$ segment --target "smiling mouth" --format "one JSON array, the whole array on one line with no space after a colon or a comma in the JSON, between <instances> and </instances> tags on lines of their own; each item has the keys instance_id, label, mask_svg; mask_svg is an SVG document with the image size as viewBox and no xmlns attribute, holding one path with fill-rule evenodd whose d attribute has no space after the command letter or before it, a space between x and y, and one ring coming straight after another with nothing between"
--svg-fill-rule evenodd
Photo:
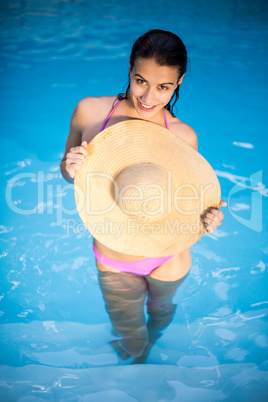
<instances>
[{"instance_id":1,"label":"smiling mouth","mask_svg":"<svg viewBox=\"0 0 268 402\"><path fill-rule=\"evenodd\" d=\"M148 106L142 103L138 100L137 99L139 107L143 110L149 111L154 109L156 106L157 105L153 106Z\"/></svg>"}]
</instances>

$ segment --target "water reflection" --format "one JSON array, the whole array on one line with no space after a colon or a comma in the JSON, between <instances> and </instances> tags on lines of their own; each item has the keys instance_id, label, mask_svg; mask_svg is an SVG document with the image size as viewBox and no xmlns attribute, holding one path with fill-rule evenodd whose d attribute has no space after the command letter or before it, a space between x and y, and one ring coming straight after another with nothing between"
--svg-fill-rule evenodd
<instances>
[{"instance_id":1,"label":"water reflection","mask_svg":"<svg viewBox=\"0 0 268 402\"><path fill-rule=\"evenodd\" d=\"M113 326L113 333L119 337L119 339L110 343L122 359L127 359L130 357L135 357L134 363L144 363L152 346L162 334L163 330L170 324L173 318L177 307L172 301L175 294L178 288L185 278L172 282L158 280L149 276L142 277L127 273L99 272L99 282L105 303L105 307ZM144 312L144 304L147 296L146 306L149 317L147 323Z\"/></svg>"}]
</instances>

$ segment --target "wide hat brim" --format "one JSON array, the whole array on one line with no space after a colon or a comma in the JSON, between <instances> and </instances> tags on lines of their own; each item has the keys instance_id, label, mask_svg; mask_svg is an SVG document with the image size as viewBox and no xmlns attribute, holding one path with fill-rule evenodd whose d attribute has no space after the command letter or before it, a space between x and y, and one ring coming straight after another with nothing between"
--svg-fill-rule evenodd
<instances>
[{"instance_id":1,"label":"wide hat brim","mask_svg":"<svg viewBox=\"0 0 268 402\"><path fill-rule=\"evenodd\" d=\"M161 257L176 254L188 248L201 238L205 231L201 215L212 207L219 208L221 194L219 182L215 173L209 163L196 151L183 140L165 128L150 122L142 120L127 120L108 127L97 135L87 146L88 156L85 162L75 176L75 197L77 209L83 222L93 237L109 248L119 252L136 256L153 257ZM122 193L123 204L118 197L118 185L120 176L129 181L130 193L133 197L126 197L126 193ZM141 200L143 192L148 189L151 196L146 201ZM135 205L143 206L145 211L140 212ZM149 205L154 205L154 211L150 213ZM128 208L121 208L125 201ZM165 181L163 192L160 186Z\"/></svg>"}]
</instances>

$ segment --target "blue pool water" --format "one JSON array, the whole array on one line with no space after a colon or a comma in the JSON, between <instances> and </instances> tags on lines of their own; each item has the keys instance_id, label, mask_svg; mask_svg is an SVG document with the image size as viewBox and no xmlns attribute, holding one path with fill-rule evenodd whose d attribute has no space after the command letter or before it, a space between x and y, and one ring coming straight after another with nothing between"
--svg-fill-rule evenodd
<instances>
[{"instance_id":1,"label":"blue pool water","mask_svg":"<svg viewBox=\"0 0 268 402\"><path fill-rule=\"evenodd\" d=\"M187 401L263 401L268 399L267 274L267 196L267 69L268 9L266 0L176 1L172 6L161 0L126 2L122 0L78 1L52 0L1 2L1 110L1 223L1 279L0 300L1 332L0 401L7 401ZM128 58L133 40L150 28L168 29L180 35L187 47L191 64L183 83L176 115L196 129L199 140L199 151L213 166L220 181L223 199L228 202L222 226L213 234L204 236L192 249L193 264L189 274L175 297L178 307L174 320L154 346L145 364L131 364L131 360L121 361L108 343L113 339L98 283L90 236L85 232L75 208L72 186L62 179L59 168L72 112L77 102L85 96L112 95L122 91L127 80Z\"/></svg>"}]
</instances>

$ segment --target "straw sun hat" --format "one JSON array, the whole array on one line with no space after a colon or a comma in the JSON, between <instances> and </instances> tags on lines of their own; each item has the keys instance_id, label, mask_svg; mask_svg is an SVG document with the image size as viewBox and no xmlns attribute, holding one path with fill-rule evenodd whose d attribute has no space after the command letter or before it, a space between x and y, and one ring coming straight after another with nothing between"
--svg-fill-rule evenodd
<instances>
[{"instance_id":1,"label":"straw sun hat","mask_svg":"<svg viewBox=\"0 0 268 402\"><path fill-rule=\"evenodd\" d=\"M75 197L77 209L83 222L94 238L106 246L116 251L137 256L152 257L161 257L175 254L193 245L206 232L201 220L202 215L212 207L219 208L221 195L219 182L211 166L203 157L183 140L165 128L145 120L128 120L113 125L98 134L87 146L88 156L85 162L75 176Z\"/></svg>"}]
</instances>

